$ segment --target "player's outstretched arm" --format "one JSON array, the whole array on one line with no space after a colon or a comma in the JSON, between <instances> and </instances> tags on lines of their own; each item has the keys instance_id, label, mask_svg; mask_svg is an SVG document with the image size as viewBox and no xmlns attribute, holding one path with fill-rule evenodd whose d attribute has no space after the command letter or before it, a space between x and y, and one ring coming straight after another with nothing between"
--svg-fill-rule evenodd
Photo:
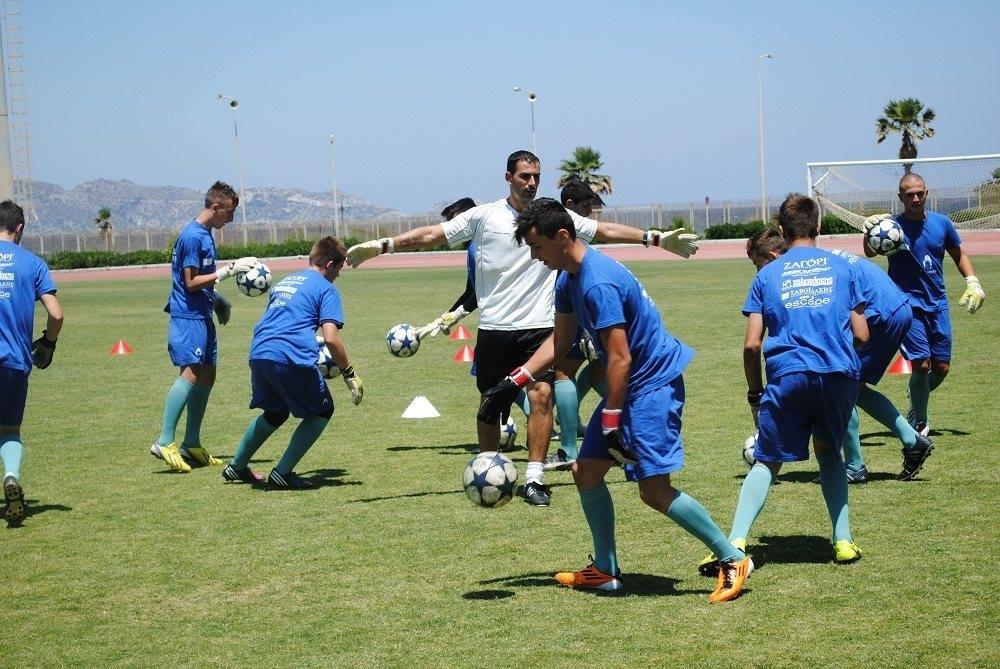
<instances>
[{"instance_id":1,"label":"player's outstretched arm","mask_svg":"<svg viewBox=\"0 0 1000 669\"><path fill-rule=\"evenodd\" d=\"M353 405L359 405L363 398L363 381L356 373L348 358L346 347L340 335L339 328L335 323L328 322L322 324L322 334L324 341L346 384L351 393Z\"/></svg>"},{"instance_id":2,"label":"player's outstretched arm","mask_svg":"<svg viewBox=\"0 0 1000 669\"><path fill-rule=\"evenodd\" d=\"M970 313L975 313L982 305L985 299L985 293L979 280L976 276L971 260L961 245L947 250L966 282L966 288L958 304L967 308Z\"/></svg>"},{"instance_id":3,"label":"player's outstretched arm","mask_svg":"<svg viewBox=\"0 0 1000 669\"><path fill-rule=\"evenodd\" d=\"M594 239L597 241L613 243L641 243L648 247L655 246L687 258L696 253L698 249L698 236L681 229L666 231L651 229L643 231L633 227L609 222L598 222L597 229Z\"/></svg>"},{"instance_id":4,"label":"player's outstretched arm","mask_svg":"<svg viewBox=\"0 0 1000 669\"><path fill-rule=\"evenodd\" d=\"M357 244L348 249L346 263L355 269L362 263L377 256L403 250L413 250L429 246L439 245L446 242L446 237L443 226L437 224L414 229L394 237L386 237Z\"/></svg>"},{"instance_id":5,"label":"player's outstretched arm","mask_svg":"<svg viewBox=\"0 0 1000 669\"><path fill-rule=\"evenodd\" d=\"M763 392L761 353L765 328L761 313L750 313L749 315L743 350L744 369L748 387L747 399L755 427L759 427L759 420L760 402Z\"/></svg>"},{"instance_id":6,"label":"player's outstretched arm","mask_svg":"<svg viewBox=\"0 0 1000 669\"><path fill-rule=\"evenodd\" d=\"M46 327L41 336L32 343L32 350L33 364L40 369L46 369L51 363L57 340L64 320L62 308L54 293L48 293L41 296L40 300L47 313L47 320Z\"/></svg>"},{"instance_id":7,"label":"player's outstretched arm","mask_svg":"<svg viewBox=\"0 0 1000 669\"><path fill-rule=\"evenodd\" d=\"M453 310L446 312L426 325L416 329L417 338L422 340L426 337L434 337L443 332L447 335L453 327L469 313L461 304Z\"/></svg>"}]
</instances>

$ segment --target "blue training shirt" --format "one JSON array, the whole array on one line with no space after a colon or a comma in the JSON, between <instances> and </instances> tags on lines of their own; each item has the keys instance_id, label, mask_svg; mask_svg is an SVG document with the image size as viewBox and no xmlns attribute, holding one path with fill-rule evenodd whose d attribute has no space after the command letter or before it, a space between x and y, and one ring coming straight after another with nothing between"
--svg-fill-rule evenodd
<instances>
[{"instance_id":1,"label":"blue training shirt","mask_svg":"<svg viewBox=\"0 0 1000 669\"><path fill-rule=\"evenodd\" d=\"M31 354L35 303L43 295L57 292L56 286L44 261L34 254L9 241L0 241L0 366L30 373L34 362Z\"/></svg>"},{"instance_id":2,"label":"blue training shirt","mask_svg":"<svg viewBox=\"0 0 1000 669\"><path fill-rule=\"evenodd\" d=\"M908 304L908 298L902 291L882 269L872 262L855 254L835 248L832 253L844 259L849 265L853 273L859 294L866 304L865 314L870 326L878 322L883 322L904 305Z\"/></svg>"},{"instance_id":3,"label":"blue training shirt","mask_svg":"<svg viewBox=\"0 0 1000 669\"><path fill-rule=\"evenodd\" d=\"M895 220L902 228L908 249L903 249L888 257L888 274L909 298L911 306L926 312L946 311L949 307L943 276L943 258L946 250L961 246L961 240L952 222L947 216L926 210L924 222L914 222L899 214Z\"/></svg>"},{"instance_id":4,"label":"blue training shirt","mask_svg":"<svg viewBox=\"0 0 1000 669\"><path fill-rule=\"evenodd\" d=\"M341 298L338 290L318 271L306 269L288 275L271 288L267 306L262 317L255 327L249 353L249 360L267 360L304 367L316 366L320 346L315 339L316 331L323 323L334 322L341 329L345 323Z\"/></svg>"},{"instance_id":5,"label":"blue training shirt","mask_svg":"<svg viewBox=\"0 0 1000 669\"><path fill-rule=\"evenodd\" d=\"M183 228L174 245L171 258L172 290L164 310L174 318L191 319L211 319L215 292L213 284L194 292L189 292L185 286L183 269L187 267L197 268L199 275L216 273L216 249L214 239L210 230L193 219Z\"/></svg>"},{"instance_id":6,"label":"blue training shirt","mask_svg":"<svg viewBox=\"0 0 1000 669\"><path fill-rule=\"evenodd\" d=\"M476 250L476 245L474 241L469 243L467 250L467 276L468 280L475 284L475 274L476 260L475 256Z\"/></svg>"},{"instance_id":7,"label":"blue training shirt","mask_svg":"<svg viewBox=\"0 0 1000 669\"><path fill-rule=\"evenodd\" d=\"M634 396L663 387L682 373L696 353L693 349L671 335L662 323L657 307L636 277L620 263L588 246L579 271L575 274L560 272L556 281L555 308L558 313L574 313L579 326L588 332L593 340L603 363L607 365L607 355L603 348L599 331L619 324L625 328L632 361L628 382L628 394Z\"/></svg>"},{"instance_id":8,"label":"blue training shirt","mask_svg":"<svg viewBox=\"0 0 1000 669\"><path fill-rule=\"evenodd\" d=\"M850 324L850 312L864 301L859 292L849 265L846 261L828 251L811 246L795 246L760 270L751 285L742 310L744 315L758 312L762 315L767 334L763 349L768 383L791 372L843 373L854 379L859 379L860 363L853 345L853 336Z\"/></svg>"}]
</instances>

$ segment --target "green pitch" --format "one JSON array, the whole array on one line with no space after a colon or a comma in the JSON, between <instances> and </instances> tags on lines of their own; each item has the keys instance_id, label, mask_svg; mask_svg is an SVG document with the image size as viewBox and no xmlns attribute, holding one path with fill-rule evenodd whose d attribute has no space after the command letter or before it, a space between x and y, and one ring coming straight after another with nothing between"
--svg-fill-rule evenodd
<instances>
[{"instance_id":1,"label":"green pitch","mask_svg":"<svg viewBox=\"0 0 1000 669\"><path fill-rule=\"evenodd\" d=\"M165 352L165 280L66 282L60 292L67 321L52 368L33 373L23 432L26 448L23 471L30 515L19 529L0 528L0 664L7 666L478 666L985 666L998 657L997 468L996 342L1000 340L1000 259L976 258L976 267L989 298L976 316L955 310L955 371L931 398L936 448L917 482L899 483L900 447L881 427L863 415L863 451L874 482L851 490L853 530L865 558L847 567L832 565L828 521L811 462L787 468L754 529L750 550L759 566L744 597L728 605L711 605L705 600L715 583L696 575L705 548L664 517L641 505L634 486L611 474L626 595L604 598L555 586L551 573L585 566L591 543L569 473L549 473L554 506L537 510L517 500L494 512L474 508L459 489L460 473L473 452L476 393L466 365L451 360L461 343L442 337L426 342L414 359L396 360L385 351L384 332L399 321L423 324L448 307L465 284L462 270L346 271L339 281L349 320L344 334L354 365L365 382L365 402L354 408L341 380L330 381L338 407L330 427L298 469L324 484L314 492L267 492L221 482L220 467L173 475L147 452L159 429L164 395L176 376ZM750 429L740 357L744 320L739 311L753 268L745 261L633 264L673 331L699 351L688 372L684 431L688 465L673 481L704 504L727 531L745 469L739 450ZM250 418L247 347L265 298L242 298L230 281L224 288L234 303L232 324L220 330L220 377L208 409L202 437L212 453L229 457ZM410 421L398 417L417 394L427 396L443 416ZM290 422L260 452L254 466L266 473L288 441ZM887 377L879 387L905 408L906 377ZM132 356L112 358L107 351L121 337L136 349ZM961 279L948 264L949 293L957 302ZM523 475L524 449L512 454ZM585 419L596 402L591 395L584 405Z\"/></svg>"}]
</instances>

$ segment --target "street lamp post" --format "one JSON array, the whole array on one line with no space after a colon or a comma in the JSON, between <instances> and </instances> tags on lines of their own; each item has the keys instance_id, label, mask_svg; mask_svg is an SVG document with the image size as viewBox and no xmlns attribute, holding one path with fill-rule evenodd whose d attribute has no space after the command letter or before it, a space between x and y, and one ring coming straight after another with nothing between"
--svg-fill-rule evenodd
<instances>
[{"instance_id":1,"label":"street lamp post","mask_svg":"<svg viewBox=\"0 0 1000 669\"><path fill-rule=\"evenodd\" d=\"M240 208L243 226L246 226L246 214L247 204L245 196L244 187L243 174L241 162L239 134L238 134L237 111L239 104L238 100L233 97L219 93L216 98L221 101L228 101L229 107L233 110L235 147L239 182L240 188Z\"/></svg>"},{"instance_id":2,"label":"street lamp post","mask_svg":"<svg viewBox=\"0 0 1000 669\"><path fill-rule=\"evenodd\" d=\"M537 96L534 92L526 91L518 86L516 85L512 87L514 92L526 92L529 103L531 119L532 147L532 152L537 156L536 134L535 127L534 106Z\"/></svg>"},{"instance_id":3,"label":"street lamp post","mask_svg":"<svg viewBox=\"0 0 1000 669\"><path fill-rule=\"evenodd\" d=\"M769 215L769 211L766 197L765 174L764 141L763 100L763 72L762 67L764 59L774 59L773 53L768 52L757 57L758 92L759 112L759 138L760 172L761 198L760 210L762 222L767 225Z\"/></svg>"},{"instance_id":4,"label":"street lamp post","mask_svg":"<svg viewBox=\"0 0 1000 669\"><path fill-rule=\"evenodd\" d=\"M332 185L332 192L334 212L334 236L340 238L340 215L336 182L335 149L335 139L333 134L329 134L329 138L331 153Z\"/></svg>"}]
</instances>

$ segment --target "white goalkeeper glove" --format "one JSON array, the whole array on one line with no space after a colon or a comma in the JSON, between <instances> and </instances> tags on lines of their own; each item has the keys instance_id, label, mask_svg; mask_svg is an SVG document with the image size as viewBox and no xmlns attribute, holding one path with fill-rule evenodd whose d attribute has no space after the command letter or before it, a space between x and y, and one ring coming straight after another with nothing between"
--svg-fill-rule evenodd
<instances>
[{"instance_id":1,"label":"white goalkeeper glove","mask_svg":"<svg viewBox=\"0 0 1000 669\"><path fill-rule=\"evenodd\" d=\"M365 242L352 246L347 252L346 262L353 268L355 268L365 261L382 254L390 254L394 252L394 244L391 237L387 237Z\"/></svg>"},{"instance_id":2,"label":"white goalkeeper glove","mask_svg":"<svg viewBox=\"0 0 1000 669\"><path fill-rule=\"evenodd\" d=\"M968 309L969 313L975 313L982 305L985 299L985 293L978 278L973 275L968 275L965 279L967 286L959 302L959 306L964 306Z\"/></svg>"},{"instance_id":3,"label":"white goalkeeper glove","mask_svg":"<svg viewBox=\"0 0 1000 669\"><path fill-rule=\"evenodd\" d=\"M747 397L748 404L750 409L755 428L759 429L759 421L760 405L763 391L756 391L748 390Z\"/></svg>"},{"instance_id":4,"label":"white goalkeeper glove","mask_svg":"<svg viewBox=\"0 0 1000 669\"><path fill-rule=\"evenodd\" d=\"M584 332L578 343L580 349L587 360L592 362L599 359L599 355L592 339L588 333Z\"/></svg>"},{"instance_id":5,"label":"white goalkeeper glove","mask_svg":"<svg viewBox=\"0 0 1000 669\"><path fill-rule=\"evenodd\" d=\"M863 224L865 235L873 228L879 225L882 220L890 220L894 219L893 215L888 213L884 213L870 216L865 219Z\"/></svg>"},{"instance_id":6,"label":"white goalkeeper glove","mask_svg":"<svg viewBox=\"0 0 1000 669\"><path fill-rule=\"evenodd\" d=\"M446 312L438 318L424 326L416 330L418 339L422 339L427 336L434 337L441 333L450 334L451 329L463 318L469 314L461 305L453 311Z\"/></svg>"},{"instance_id":7,"label":"white goalkeeper glove","mask_svg":"<svg viewBox=\"0 0 1000 669\"><path fill-rule=\"evenodd\" d=\"M232 306L228 299L217 292L214 297L213 308L220 326L226 326L231 317Z\"/></svg>"},{"instance_id":8,"label":"white goalkeeper glove","mask_svg":"<svg viewBox=\"0 0 1000 669\"><path fill-rule=\"evenodd\" d=\"M361 378L357 376L352 365L340 370L345 382L351 393L352 397L352 401L354 405L359 405L363 398L363 384Z\"/></svg>"},{"instance_id":9,"label":"white goalkeeper glove","mask_svg":"<svg viewBox=\"0 0 1000 669\"><path fill-rule=\"evenodd\" d=\"M217 269L216 276L216 283L220 282L233 275L239 272L247 272L254 268L259 262L256 257L244 257L233 261L221 268Z\"/></svg>"},{"instance_id":10,"label":"white goalkeeper glove","mask_svg":"<svg viewBox=\"0 0 1000 669\"><path fill-rule=\"evenodd\" d=\"M699 238L696 234L685 232L683 228L664 232L659 230L650 229L645 232L643 238L643 243L646 247L657 246L685 258L689 257L697 252L698 248L697 242Z\"/></svg>"}]
</instances>

